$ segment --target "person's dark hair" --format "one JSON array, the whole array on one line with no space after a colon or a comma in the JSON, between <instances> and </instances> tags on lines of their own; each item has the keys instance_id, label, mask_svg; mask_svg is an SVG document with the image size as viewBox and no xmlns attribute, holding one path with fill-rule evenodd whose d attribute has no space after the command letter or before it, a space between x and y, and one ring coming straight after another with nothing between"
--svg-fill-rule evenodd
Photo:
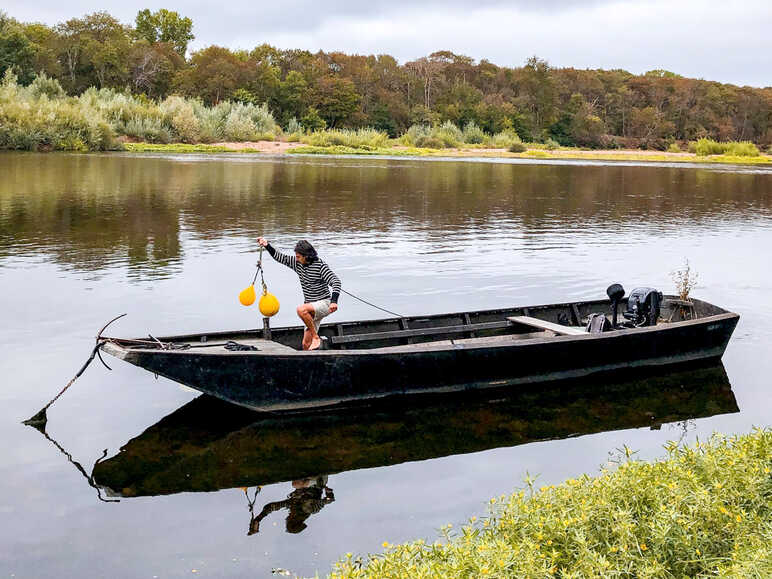
<instances>
[{"instance_id":1,"label":"person's dark hair","mask_svg":"<svg viewBox=\"0 0 772 579\"><path fill-rule=\"evenodd\" d=\"M294 251L305 257L308 262L311 263L317 259L318 259L318 255L315 249L307 240L302 240L297 242Z\"/></svg>"}]
</instances>

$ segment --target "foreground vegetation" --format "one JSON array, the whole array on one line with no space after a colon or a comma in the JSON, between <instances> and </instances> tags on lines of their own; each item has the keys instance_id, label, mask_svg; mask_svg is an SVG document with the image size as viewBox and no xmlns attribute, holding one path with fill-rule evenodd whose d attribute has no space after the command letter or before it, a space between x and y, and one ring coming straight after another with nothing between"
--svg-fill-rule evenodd
<instances>
[{"instance_id":1,"label":"foreground vegetation","mask_svg":"<svg viewBox=\"0 0 772 579\"><path fill-rule=\"evenodd\" d=\"M358 129L372 127L393 139L408 134L409 146L426 147L458 139L455 131L436 130L449 121L464 134L465 144L481 137L481 132L491 136L512 131L524 141L594 148L648 149L665 150L675 145L705 138L719 142L748 141L765 150L772 144L772 87L752 88L686 78L665 70L653 70L638 76L622 70L580 70L554 67L534 56L521 67L502 67L443 50L401 65L389 55L367 56L276 48L268 45L235 51L213 45L188 54L188 42L193 39L193 21L175 12L141 10L132 24L122 23L106 12L96 12L52 26L18 21L0 10L0 76L12 69L25 87L41 72L58 81L66 94L74 98L93 88L125 92L159 104L175 94L217 109L213 114L218 119L231 113L218 108L224 101L266 107L287 136L326 128ZM162 142L178 133L190 141L198 130L204 143L213 138L211 121L194 105L181 107L180 122L195 116L199 126L172 129L155 119L132 127L131 132L155 135L151 142ZM273 133L273 129L260 127L257 132Z\"/></svg>"},{"instance_id":2,"label":"foreground vegetation","mask_svg":"<svg viewBox=\"0 0 772 579\"><path fill-rule=\"evenodd\" d=\"M626 460L614 471L604 469L599 476L568 480L560 485L535 489L529 478L527 490L491 499L490 516L480 521L473 520L457 531L450 524L442 529L443 539L432 544L421 541L399 545L384 544L385 552L363 560L350 554L336 564L332 577L656 577L772 577L772 429L760 429L740 437L715 436L708 442L684 448L669 443L667 459L649 463L632 460L630 451L625 447Z\"/></svg>"}]
</instances>

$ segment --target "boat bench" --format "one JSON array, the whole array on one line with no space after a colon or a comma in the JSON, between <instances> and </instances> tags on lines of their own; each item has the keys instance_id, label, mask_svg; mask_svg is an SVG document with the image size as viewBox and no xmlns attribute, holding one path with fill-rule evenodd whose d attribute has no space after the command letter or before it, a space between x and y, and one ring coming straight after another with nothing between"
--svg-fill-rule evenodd
<instances>
[{"instance_id":1,"label":"boat bench","mask_svg":"<svg viewBox=\"0 0 772 579\"><path fill-rule=\"evenodd\" d=\"M506 319L511 322L554 332L558 334L569 335L584 335L588 333L584 327L566 326L527 316L511 316Z\"/></svg>"},{"instance_id":2,"label":"boat bench","mask_svg":"<svg viewBox=\"0 0 772 579\"><path fill-rule=\"evenodd\" d=\"M380 332L355 334L339 336L331 336L327 339L333 345L347 344L352 343L375 340L406 338L422 336L463 333L484 330L491 330L504 329L512 326L508 320L466 324L462 325L396 330Z\"/></svg>"}]
</instances>

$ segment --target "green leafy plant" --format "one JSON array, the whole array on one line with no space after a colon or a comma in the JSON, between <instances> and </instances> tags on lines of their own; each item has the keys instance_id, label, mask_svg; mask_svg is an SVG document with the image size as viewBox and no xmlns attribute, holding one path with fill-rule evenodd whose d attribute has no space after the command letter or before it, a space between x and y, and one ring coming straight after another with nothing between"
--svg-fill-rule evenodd
<instances>
[{"instance_id":1,"label":"green leafy plant","mask_svg":"<svg viewBox=\"0 0 772 579\"><path fill-rule=\"evenodd\" d=\"M536 489L533 477L527 479L527 489L489 499L490 515L478 521L474 516L457 531L451 524L441 527L441 537L432 543L421 540L396 546L383 542L384 553L359 558L349 553L333 567L331 578L473 577L772 577L772 429L766 428L741 436L714 435L709 441L683 447L675 442L666 444L666 458L652 462L638 461L627 446L620 455L620 464L602 469L597 477L584 476Z\"/></svg>"}]
</instances>

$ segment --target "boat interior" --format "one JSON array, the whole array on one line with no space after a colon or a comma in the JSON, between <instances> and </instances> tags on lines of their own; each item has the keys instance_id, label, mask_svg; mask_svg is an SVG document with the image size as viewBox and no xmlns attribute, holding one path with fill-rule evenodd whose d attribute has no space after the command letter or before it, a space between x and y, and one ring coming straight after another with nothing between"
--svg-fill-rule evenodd
<instances>
[{"instance_id":1,"label":"boat interior","mask_svg":"<svg viewBox=\"0 0 772 579\"><path fill-rule=\"evenodd\" d=\"M518 340L542 339L547 337L584 335L588 333L673 323L725 313L723 309L699 300L684 301L675 296L663 296L658 292L636 297L635 289L627 299L617 295L615 299L568 303L456 313L323 324L319 331L325 350L365 350L377 352L392 352L439 349L477 345L495 345ZM301 350L303 326L280 328L258 329L135 340L114 340L123 346L131 348L204 349L209 353L220 353L227 350L257 350L265 354L285 354Z\"/></svg>"}]
</instances>

